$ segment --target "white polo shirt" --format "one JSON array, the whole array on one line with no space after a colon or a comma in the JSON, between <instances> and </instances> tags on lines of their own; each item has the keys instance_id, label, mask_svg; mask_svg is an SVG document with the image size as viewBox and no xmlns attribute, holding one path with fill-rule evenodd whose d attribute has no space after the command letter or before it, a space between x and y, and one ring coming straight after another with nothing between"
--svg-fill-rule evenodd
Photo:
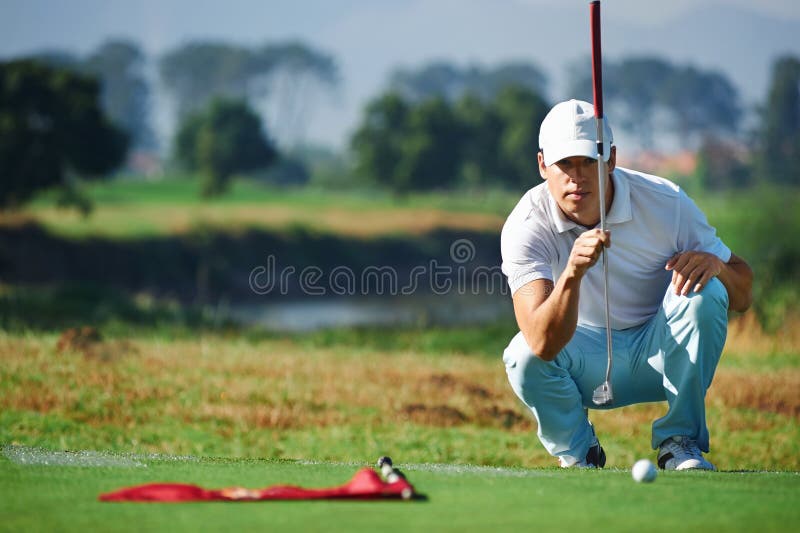
<instances>
[{"instance_id":1,"label":"white polo shirt","mask_svg":"<svg viewBox=\"0 0 800 533\"><path fill-rule=\"evenodd\" d=\"M612 329L625 329L642 324L657 312L673 274L663 267L676 252L701 251L712 253L725 262L729 261L732 252L716 235L715 229L709 225L705 216L688 196L676 184L662 178L618 167L613 171L614 199L605 220L613 242L607 250L609 279L610 322ZM545 182L527 191L512 211L503 228L501 237L502 271L507 277L512 293L533 280L542 279L556 280L564 270L576 238L588 229L566 218L549 192ZM581 283L578 324L605 328L604 290L602 265L599 260L584 276Z\"/></svg>"}]
</instances>

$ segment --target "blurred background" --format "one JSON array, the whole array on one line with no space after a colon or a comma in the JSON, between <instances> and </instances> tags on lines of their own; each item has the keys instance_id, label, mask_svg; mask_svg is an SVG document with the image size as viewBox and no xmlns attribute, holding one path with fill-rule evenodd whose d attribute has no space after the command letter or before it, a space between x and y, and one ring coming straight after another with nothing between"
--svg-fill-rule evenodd
<instances>
[{"instance_id":1,"label":"blurred background","mask_svg":"<svg viewBox=\"0 0 800 533\"><path fill-rule=\"evenodd\" d=\"M279 333L362 326L426 327L483 324L498 339L514 332L510 299L499 271L499 231L508 213L525 191L541 182L535 165L539 123L553 102L573 97L592 100L587 3L537 0L490 1L352 0L138 2L3 0L0 12L0 327L8 331L53 331L88 325L111 336L150 327L167 331L251 328ZM800 39L800 8L792 0L678 1L657 4L620 0L603 4L605 110L614 130L621 165L669 177L691 193L728 245L756 269L756 300L749 324L771 332L796 322L800 299Z\"/></svg>"}]
</instances>

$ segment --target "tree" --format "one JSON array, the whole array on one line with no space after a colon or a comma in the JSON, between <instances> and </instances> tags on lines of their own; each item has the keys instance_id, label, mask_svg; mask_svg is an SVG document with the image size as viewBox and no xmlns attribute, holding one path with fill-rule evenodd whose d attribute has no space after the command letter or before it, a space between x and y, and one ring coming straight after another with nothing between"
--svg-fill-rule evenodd
<instances>
[{"instance_id":1,"label":"tree","mask_svg":"<svg viewBox=\"0 0 800 533\"><path fill-rule=\"evenodd\" d=\"M316 100L320 93L335 89L339 81L339 73L335 62L331 56L298 42L266 45L254 51L253 63L266 66L264 75L256 78L250 85L249 99L256 105L260 102L266 118L276 136L287 145L297 145L304 136Z\"/></svg>"},{"instance_id":2,"label":"tree","mask_svg":"<svg viewBox=\"0 0 800 533\"><path fill-rule=\"evenodd\" d=\"M84 70L98 78L101 84L102 104L105 111L113 121L127 131L131 138L132 145L137 148L152 149L156 147L156 140L149 122L149 107L150 89L143 72L145 57L140 48L133 41L111 40L98 47L84 62Z\"/></svg>"},{"instance_id":3,"label":"tree","mask_svg":"<svg viewBox=\"0 0 800 533\"><path fill-rule=\"evenodd\" d=\"M458 97L465 91L464 82L464 75L460 68L447 62L434 62L423 67L418 70L409 70L399 69L392 73L389 85L391 90L406 99L416 102L431 98L440 97L447 99L454 99Z\"/></svg>"},{"instance_id":4,"label":"tree","mask_svg":"<svg viewBox=\"0 0 800 533\"><path fill-rule=\"evenodd\" d=\"M292 157L282 156L277 159L266 172L258 176L263 181L270 184L283 187L300 186L305 185L310 181L311 177L307 167L302 160Z\"/></svg>"},{"instance_id":5,"label":"tree","mask_svg":"<svg viewBox=\"0 0 800 533\"><path fill-rule=\"evenodd\" d=\"M461 140L462 130L450 106L442 99L434 99L412 106L397 94L391 91L368 104L364 121L353 137L352 145L356 158L356 168L361 176L371 181L388 186L397 194L404 194L412 190L427 190L446 187L452 184L456 179L461 152Z\"/></svg>"},{"instance_id":6,"label":"tree","mask_svg":"<svg viewBox=\"0 0 800 533\"><path fill-rule=\"evenodd\" d=\"M709 135L735 137L741 115L736 89L728 79L720 73L712 71L703 71L691 66L674 69L671 76L664 82L658 94L658 101L665 109L671 128L686 145L693 146L700 140Z\"/></svg>"},{"instance_id":7,"label":"tree","mask_svg":"<svg viewBox=\"0 0 800 533\"><path fill-rule=\"evenodd\" d=\"M25 57L19 58L21 60L30 60L38 62L54 68L70 70L83 73L83 62L81 58L70 52L59 49L44 49Z\"/></svg>"},{"instance_id":8,"label":"tree","mask_svg":"<svg viewBox=\"0 0 800 533\"><path fill-rule=\"evenodd\" d=\"M407 133L402 144L403 158L400 170L403 180L403 186L399 192L405 192L409 189L418 190L429 190L448 187L456 181L460 159L463 131L450 106L441 97L420 103L413 108L409 116Z\"/></svg>"},{"instance_id":9,"label":"tree","mask_svg":"<svg viewBox=\"0 0 800 533\"><path fill-rule=\"evenodd\" d=\"M520 86L541 94L545 92L547 84L547 77L535 64L520 62L512 62L501 64L494 68L483 68L475 65L463 68L446 62L434 62L415 70L397 69L390 77L390 88L411 101L418 102L438 97L453 103L468 93L486 102L494 100L506 86Z\"/></svg>"},{"instance_id":10,"label":"tree","mask_svg":"<svg viewBox=\"0 0 800 533\"><path fill-rule=\"evenodd\" d=\"M542 97L530 90L519 86L508 86L500 92L495 101L487 103L469 93L452 106L444 98L435 98L416 103L409 102L393 91L369 103L363 122L351 141L359 174L377 183L386 185L400 195L409 191L451 187L458 183L482 186L498 183L515 188L533 186L538 175L537 163L538 129L549 107Z\"/></svg>"},{"instance_id":11,"label":"tree","mask_svg":"<svg viewBox=\"0 0 800 533\"><path fill-rule=\"evenodd\" d=\"M743 188L750 184L752 176L750 167L748 163L746 150L741 146L709 135L703 141L697 153L697 161L694 174L696 182L704 189L716 191L733 188Z\"/></svg>"},{"instance_id":12,"label":"tree","mask_svg":"<svg viewBox=\"0 0 800 533\"><path fill-rule=\"evenodd\" d=\"M181 46L162 57L159 63L159 70L162 81L176 102L179 120L183 120L190 112L205 108L214 97L245 100L252 108L264 111L273 132L288 145L301 138L310 113L311 104L318 89L332 89L338 81L338 72L334 61L329 55L297 42L270 44L254 49L223 42L195 42Z\"/></svg>"},{"instance_id":13,"label":"tree","mask_svg":"<svg viewBox=\"0 0 800 533\"><path fill-rule=\"evenodd\" d=\"M486 185L499 180L501 156L500 151L500 141L505 124L503 119L493 104L485 102L471 94L467 94L456 103L454 111L463 131L463 140L461 150L460 181L469 186L479 186Z\"/></svg>"},{"instance_id":14,"label":"tree","mask_svg":"<svg viewBox=\"0 0 800 533\"><path fill-rule=\"evenodd\" d=\"M190 113L205 108L213 98L222 96L234 99L246 99L248 80L255 74L250 64L251 52L243 47L221 42L192 42L184 45L164 55L159 62L159 70L162 81L175 100L178 118L182 120Z\"/></svg>"},{"instance_id":15,"label":"tree","mask_svg":"<svg viewBox=\"0 0 800 533\"><path fill-rule=\"evenodd\" d=\"M0 206L19 206L38 190L55 185L70 187L69 177L76 173L90 179L102 177L119 166L124 159L128 142L126 134L114 126L102 112L99 101L99 86L95 80L67 70L56 69L31 60L22 60L0 63L0 190Z\"/></svg>"},{"instance_id":16,"label":"tree","mask_svg":"<svg viewBox=\"0 0 800 533\"><path fill-rule=\"evenodd\" d=\"M533 186L539 178L537 157L539 128L550 107L539 94L520 87L507 87L498 97L495 106L504 124L499 146L500 150L500 174L505 184L515 187L529 188Z\"/></svg>"},{"instance_id":17,"label":"tree","mask_svg":"<svg viewBox=\"0 0 800 533\"><path fill-rule=\"evenodd\" d=\"M606 112L614 126L631 133L642 147L649 149L655 146L655 132L671 133L683 146L695 146L709 135L729 138L737 136L740 116L738 94L732 83L721 73L699 69L691 66L677 66L659 57L632 57L616 61L604 61L603 89ZM592 85L590 60L585 58L568 68L569 93L572 97L592 101Z\"/></svg>"},{"instance_id":18,"label":"tree","mask_svg":"<svg viewBox=\"0 0 800 533\"><path fill-rule=\"evenodd\" d=\"M485 103L470 95L461 99L456 106L456 112L464 132L462 155L461 180L468 184L488 185L496 182L515 189L531 186L537 182L538 176L537 154L539 125L549 110L549 105L539 94L524 87L511 85L504 88L492 102Z\"/></svg>"},{"instance_id":19,"label":"tree","mask_svg":"<svg viewBox=\"0 0 800 533\"><path fill-rule=\"evenodd\" d=\"M267 167L276 159L277 153L262 131L260 118L242 101L218 98L212 101L208 108L203 112L187 117L179 130L175 144L177 158L190 169L199 171L203 176L203 185L202 192L204 196L213 196L223 193L234 173L251 171Z\"/></svg>"},{"instance_id":20,"label":"tree","mask_svg":"<svg viewBox=\"0 0 800 533\"><path fill-rule=\"evenodd\" d=\"M76 73L96 78L100 85L101 105L107 116L118 126L128 133L132 147L146 149L152 149L156 147L157 142L150 124L149 108L150 89L143 72L146 59L144 54L136 44L130 41L118 40L111 40L102 44L85 58L60 50L44 50L29 56L34 60L55 68L67 69Z\"/></svg>"},{"instance_id":21,"label":"tree","mask_svg":"<svg viewBox=\"0 0 800 533\"><path fill-rule=\"evenodd\" d=\"M800 185L800 59L788 56L778 59L773 65L771 82L763 117L760 152L758 158L758 167L763 180L780 184Z\"/></svg>"},{"instance_id":22,"label":"tree","mask_svg":"<svg viewBox=\"0 0 800 533\"><path fill-rule=\"evenodd\" d=\"M410 111L408 103L396 93L390 91L368 103L362 123L352 137L351 145L356 161L355 166L357 174L364 179L375 183L387 185L399 192L408 189L409 178L403 174L401 166L404 157L403 150L404 140L407 134Z\"/></svg>"},{"instance_id":23,"label":"tree","mask_svg":"<svg viewBox=\"0 0 800 533\"><path fill-rule=\"evenodd\" d=\"M624 59L617 65L611 65L609 75L603 79L611 79L610 87L605 92L619 111L614 117L619 117L616 121L621 127L636 136L644 147L650 149L655 146L654 134L659 126L657 118L660 102L660 93L661 89L673 73L673 66L662 59L645 57Z\"/></svg>"}]
</instances>

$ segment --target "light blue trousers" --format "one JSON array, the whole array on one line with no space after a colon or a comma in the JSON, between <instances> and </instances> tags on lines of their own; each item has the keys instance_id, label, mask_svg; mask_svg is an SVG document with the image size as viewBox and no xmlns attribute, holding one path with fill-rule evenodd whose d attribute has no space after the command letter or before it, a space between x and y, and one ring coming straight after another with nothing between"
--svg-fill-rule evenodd
<instances>
[{"instance_id":1,"label":"light blue trousers","mask_svg":"<svg viewBox=\"0 0 800 533\"><path fill-rule=\"evenodd\" d=\"M709 452L709 440L705 411L705 394L712 381L726 339L728 299L727 291L719 280L714 279L699 293L691 293L687 296L676 296L670 286L656 315L640 326L612 332L613 358L611 381L614 400L610 408L645 402L667 401L668 409L666 415L654 421L652 428L652 448L656 448L671 436L687 436L696 440L702 451ZM593 390L604 381L607 361L605 328L578 326L574 336L552 362L544 361L532 353L522 334L518 333L504 351L503 358L509 381L515 393L532 411L538 422L538 437L548 452L568 465L584 459L595 438L585 408L597 408L592 402Z\"/></svg>"}]
</instances>

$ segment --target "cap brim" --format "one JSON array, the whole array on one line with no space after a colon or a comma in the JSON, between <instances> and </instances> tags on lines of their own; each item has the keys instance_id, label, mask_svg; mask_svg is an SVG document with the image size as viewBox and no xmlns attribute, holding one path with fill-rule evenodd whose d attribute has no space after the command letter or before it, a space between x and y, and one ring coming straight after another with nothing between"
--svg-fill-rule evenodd
<instances>
[{"instance_id":1,"label":"cap brim","mask_svg":"<svg viewBox=\"0 0 800 533\"><path fill-rule=\"evenodd\" d=\"M597 159L597 145L596 141L585 139L578 139L556 144L556 145L542 147L545 165L549 166L565 158L577 156L583 156ZM610 156L610 147L607 141L604 141L604 160L607 162Z\"/></svg>"}]
</instances>

